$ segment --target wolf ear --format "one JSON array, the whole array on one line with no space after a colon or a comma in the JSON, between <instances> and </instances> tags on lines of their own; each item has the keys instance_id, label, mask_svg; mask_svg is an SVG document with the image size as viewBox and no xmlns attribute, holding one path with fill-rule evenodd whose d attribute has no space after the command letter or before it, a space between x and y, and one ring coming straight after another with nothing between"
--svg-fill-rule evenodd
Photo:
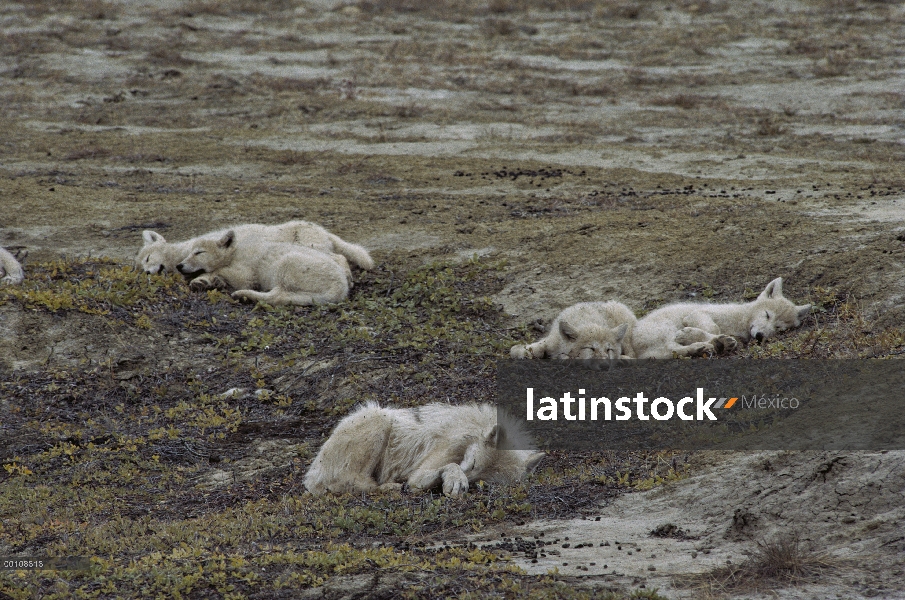
<instances>
[{"instance_id":1,"label":"wolf ear","mask_svg":"<svg viewBox=\"0 0 905 600\"><path fill-rule=\"evenodd\" d=\"M28 256L29 253L27 249L21 248L16 251L14 255L17 260L21 263L24 263L24 261Z\"/></svg>"},{"instance_id":2,"label":"wolf ear","mask_svg":"<svg viewBox=\"0 0 905 600\"><path fill-rule=\"evenodd\" d=\"M485 445L496 448L499 444L503 436L502 430L499 424L496 424L488 433L485 439Z\"/></svg>"},{"instance_id":3,"label":"wolf ear","mask_svg":"<svg viewBox=\"0 0 905 600\"><path fill-rule=\"evenodd\" d=\"M624 323L614 329L615 334L618 342L621 342L624 338L627 332L628 324Z\"/></svg>"},{"instance_id":4,"label":"wolf ear","mask_svg":"<svg viewBox=\"0 0 905 600\"><path fill-rule=\"evenodd\" d=\"M166 242L165 238L160 234L154 231L150 230L144 230L142 234L143 239L146 245L152 244L156 242Z\"/></svg>"},{"instance_id":5,"label":"wolf ear","mask_svg":"<svg viewBox=\"0 0 905 600\"><path fill-rule=\"evenodd\" d=\"M535 452L530 455L527 460L525 465L525 469L527 473L532 473L541 460L546 456L544 452Z\"/></svg>"},{"instance_id":6,"label":"wolf ear","mask_svg":"<svg viewBox=\"0 0 905 600\"><path fill-rule=\"evenodd\" d=\"M222 248L229 248L234 242L235 234L233 230L228 230L224 235L218 242L218 246Z\"/></svg>"},{"instance_id":7,"label":"wolf ear","mask_svg":"<svg viewBox=\"0 0 905 600\"><path fill-rule=\"evenodd\" d=\"M782 297L782 277L775 279L769 283L761 294L759 295L758 300L772 299Z\"/></svg>"},{"instance_id":8,"label":"wolf ear","mask_svg":"<svg viewBox=\"0 0 905 600\"><path fill-rule=\"evenodd\" d=\"M560 321L559 325L560 333L569 341L574 341L578 336L578 331L568 323L564 321Z\"/></svg>"},{"instance_id":9,"label":"wolf ear","mask_svg":"<svg viewBox=\"0 0 905 600\"><path fill-rule=\"evenodd\" d=\"M811 304L799 306L795 307L797 311L797 319L802 322L809 314L811 310Z\"/></svg>"}]
</instances>

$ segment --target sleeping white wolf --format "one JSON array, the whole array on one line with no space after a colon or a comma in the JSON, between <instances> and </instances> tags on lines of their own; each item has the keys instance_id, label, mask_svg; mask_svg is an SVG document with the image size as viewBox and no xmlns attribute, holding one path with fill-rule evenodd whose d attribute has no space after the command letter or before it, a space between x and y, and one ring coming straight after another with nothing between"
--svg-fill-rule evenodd
<instances>
[{"instance_id":1,"label":"sleeping white wolf","mask_svg":"<svg viewBox=\"0 0 905 600\"><path fill-rule=\"evenodd\" d=\"M266 302L273 305L287 304L304 305L341 301L347 297L350 288L351 276L346 259L342 256L288 243L272 243L250 240L243 244L236 243L236 233L229 229L220 239L197 239L185 259L176 266L179 272L188 275L204 273L189 285L194 288L229 286L235 290L232 294L233 298Z\"/></svg>"},{"instance_id":2,"label":"sleeping white wolf","mask_svg":"<svg viewBox=\"0 0 905 600\"><path fill-rule=\"evenodd\" d=\"M548 335L534 344L513 346L510 351L511 358L607 359L612 362L620 358L633 358L632 332L637 320L633 312L619 301L579 303L565 309L553 321Z\"/></svg>"},{"instance_id":3,"label":"sleeping white wolf","mask_svg":"<svg viewBox=\"0 0 905 600\"><path fill-rule=\"evenodd\" d=\"M519 480L534 469L545 454L533 450L527 435L516 421L497 422L497 408L488 404L473 404L458 406L436 403L409 409L382 408L371 401L342 419L319 451L304 479L305 486L312 494L369 492L376 490L400 489L405 482L411 490L425 490L440 486L446 496L458 496L466 491L470 482L481 480L492 482L511 482Z\"/></svg>"},{"instance_id":4,"label":"sleeping white wolf","mask_svg":"<svg viewBox=\"0 0 905 600\"><path fill-rule=\"evenodd\" d=\"M374 267L374 263L368 251L361 246L347 242L316 224L301 220L297 220L277 225L246 224L230 228L234 232L238 243L243 244L249 241L260 242L288 243L312 248L325 252L339 254L366 271ZM136 256L136 267L148 273L175 272L177 264L187 257L194 243L201 239L220 239L229 229L223 229L181 242L168 243L162 235L149 229L142 233L144 244Z\"/></svg>"},{"instance_id":5,"label":"sleeping white wolf","mask_svg":"<svg viewBox=\"0 0 905 600\"><path fill-rule=\"evenodd\" d=\"M0 246L0 284L19 285L24 279L24 272L19 261L24 259L28 254L27 250L20 250L14 255Z\"/></svg>"},{"instance_id":6,"label":"sleeping white wolf","mask_svg":"<svg viewBox=\"0 0 905 600\"><path fill-rule=\"evenodd\" d=\"M810 313L811 305L797 306L782 295L782 278L777 278L769 283L757 299L749 303L725 304L691 303L676 303L653 311L638 321L633 331L632 344L637 358L671 358L675 356L697 356L729 351L737 347L737 340L747 341L754 339L759 342L787 329L800 326L802 321Z\"/></svg>"}]
</instances>

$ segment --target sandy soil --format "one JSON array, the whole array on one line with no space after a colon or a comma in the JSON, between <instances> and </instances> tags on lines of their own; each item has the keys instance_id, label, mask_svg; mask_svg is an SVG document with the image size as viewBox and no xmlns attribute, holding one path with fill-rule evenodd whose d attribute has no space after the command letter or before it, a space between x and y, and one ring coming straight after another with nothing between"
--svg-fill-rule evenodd
<instances>
[{"instance_id":1,"label":"sandy soil","mask_svg":"<svg viewBox=\"0 0 905 600\"><path fill-rule=\"evenodd\" d=\"M90 254L131 261L146 227L177 240L229 224L309 219L369 248L380 263L486 256L508 259L506 286L495 296L516 326L550 318L572 302L616 298L640 312L672 300L701 296L735 301L782 275L786 294L801 304L821 288L850 292L876 329L905 323L905 6L884 1L652 2L507 0L423 3L405 0L232 3L147 1L139 2L5 3L0 9L0 246L29 249L29 263ZM743 455L721 458L696 478L662 491L629 495L602 509L600 521L530 523L508 534L597 544L519 564L530 572L616 578L628 587L641 582L685 596L670 576L701 572L743 556L756 540L788 528L804 529L806 541L847 560L843 576L786 597L903 597L903 458L889 454L799 458ZM48 318L9 304L0 308L0 366L18 371L98 359L114 347L141 353L141 337L96 329L86 317ZM740 537L723 538L735 509L772 493L779 499L816 508L785 512L761 507L761 528ZM827 460L848 465L840 480L846 487L862 481L861 505L822 505L840 488L825 481L794 487ZM251 446L247 470L266 472L294 441L283 440L275 446ZM649 531L667 521L688 532L690 539L650 538ZM781 465L765 474L753 467L767 459ZM631 556L615 550L617 540L637 549Z\"/></svg>"}]
</instances>

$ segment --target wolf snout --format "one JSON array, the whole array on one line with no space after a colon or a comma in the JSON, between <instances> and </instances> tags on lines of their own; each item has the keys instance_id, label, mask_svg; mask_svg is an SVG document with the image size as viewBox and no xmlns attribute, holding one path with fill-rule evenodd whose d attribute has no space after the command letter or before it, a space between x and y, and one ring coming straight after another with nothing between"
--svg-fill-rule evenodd
<instances>
[{"instance_id":1,"label":"wolf snout","mask_svg":"<svg viewBox=\"0 0 905 600\"><path fill-rule=\"evenodd\" d=\"M759 343L763 342L764 338L765 337L763 333L758 331L754 335L755 340Z\"/></svg>"}]
</instances>

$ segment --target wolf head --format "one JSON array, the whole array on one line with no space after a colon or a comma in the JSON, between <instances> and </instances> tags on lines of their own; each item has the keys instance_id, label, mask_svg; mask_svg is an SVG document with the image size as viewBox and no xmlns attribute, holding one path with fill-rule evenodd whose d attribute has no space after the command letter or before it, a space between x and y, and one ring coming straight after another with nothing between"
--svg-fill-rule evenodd
<instances>
[{"instance_id":1,"label":"wolf head","mask_svg":"<svg viewBox=\"0 0 905 600\"><path fill-rule=\"evenodd\" d=\"M167 245L165 238L160 234L154 231L149 230L145 230L142 235L144 244L137 254L135 261L136 268L142 270L147 273L159 274L167 270L167 268L164 251Z\"/></svg>"},{"instance_id":2,"label":"wolf head","mask_svg":"<svg viewBox=\"0 0 905 600\"><path fill-rule=\"evenodd\" d=\"M777 333L791 328L800 326L802 321L810 313L811 305L797 306L782 295L782 278L777 278L770 282L764 290L752 304L752 316L749 328L749 338L761 342L773 336Z\"/></svg>"},{"instance_id":3,"label":"wolf head","mask_svg":"<svg viewBox=\"0 0 905 600\"><path fill-rule=\"evenodd\" d=\"M613 361L618 359L623 353L623 341L628 330L628 324L624 323L614 328L609 328L594 324L582 326L575 326L562 319L559 323L559 330L561 341L558 348L553 348L549 350L552 357L563 359L603 359Z\"/></svg>"},{"instance_id":4,"label":"wolf head","mask_svg":"<svg viewBox=\"0 0 905 600\"><path fill-rule=\"evenodd\" d=\"M524 449L531 447L527 436L516 423L505 422L494 424L480 439L476 440L468 446L460 466L467 477L469 481L483 480L496 483L511 483L520 480L533 471L545 454L536 450Z\"/></svg>"},{"instance_id":5,"label":"wolf head","mask_svg":"<svg viewBox=\"0 0 905 600\"><path fill-rule=\"evenodd\" d=\"M234 230L229 230L219 239L214 240L208 239L200 239L195 242L187 257L182 260L177 266L177 270L184 275L189 275L212 272L229 265L232 261L236 247Z\"/></svg>"}]
</instances>

